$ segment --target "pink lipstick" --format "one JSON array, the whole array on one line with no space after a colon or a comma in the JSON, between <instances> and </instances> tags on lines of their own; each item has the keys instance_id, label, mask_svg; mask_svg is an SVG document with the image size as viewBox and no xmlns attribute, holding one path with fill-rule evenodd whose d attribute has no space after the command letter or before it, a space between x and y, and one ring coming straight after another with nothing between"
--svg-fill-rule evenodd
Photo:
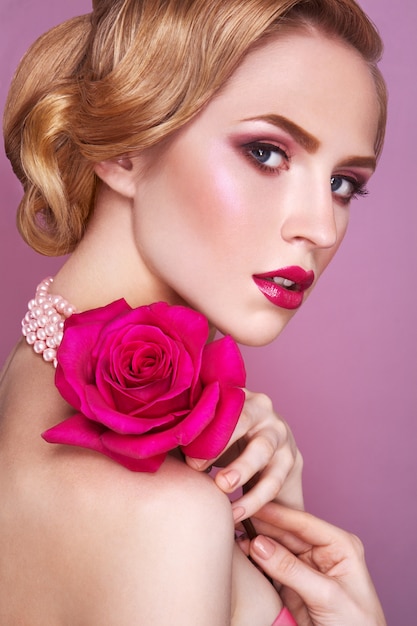
<instances>
[{"instance_id":1,"label":"pink lipstick","mask_svg":"<svg viewBox=\"0 0 417 626\"><path fill-rule=\"evenodd\" d=\"M295 309L301 306L303 299L304 291L308 289L314 282L314 271L306 271L302 268L297 266L292 266L283 268L263 274L258 274L253 276L253 280L259 289L270 302L276 306L288 309Z\"/></svg>"}]
</instances>

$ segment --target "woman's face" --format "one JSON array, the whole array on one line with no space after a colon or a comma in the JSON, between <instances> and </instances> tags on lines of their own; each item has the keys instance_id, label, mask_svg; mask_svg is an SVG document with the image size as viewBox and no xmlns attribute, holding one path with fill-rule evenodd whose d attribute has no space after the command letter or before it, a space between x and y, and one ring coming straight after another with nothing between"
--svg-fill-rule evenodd
<instances>
[{"instance_id":1,"label":"woman's face","mask_svg":"<svg viewBox=\"0 0 417 626\"><path fill-rule=\"evenodd\" d=\"M134 225L137 247L153 279L176 301L180 300L205 314L215 327L244 344L261 345L272 341L289 321L311 290L339 247L347 228L350 202L355 195L360 195L375 166L374 148L378 119L378 107L375 86L368 67L358 53L341 43L317 34L308 35L300 32L278 38L250 54L216 98L166 145L152 150L150 155L137 158L150 160L144 174L138 176L135 197Z\"/></svg>"}]
</instances>

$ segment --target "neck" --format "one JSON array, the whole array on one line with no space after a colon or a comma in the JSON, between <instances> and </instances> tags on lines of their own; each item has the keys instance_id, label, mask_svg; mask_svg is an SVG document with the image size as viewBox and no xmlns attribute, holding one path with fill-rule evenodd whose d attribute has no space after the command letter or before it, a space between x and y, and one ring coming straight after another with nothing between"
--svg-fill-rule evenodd
<instances>
[{"instance_id":1,"label":"neck","mask_svg":"<svg viewBox=\"0 0 417 626\"><path fill-rule=\"evenodd\" d=\"M82 241L55 277L51 292L61 294L80 311L103 306L117 299L124 298L130 306L135 307L162 300L174 304L184 304L180 297L167 286L147 265L135 243L131 201L122 197L104 185L98 194L95 210Z\"/></svg>"}]
</instances>

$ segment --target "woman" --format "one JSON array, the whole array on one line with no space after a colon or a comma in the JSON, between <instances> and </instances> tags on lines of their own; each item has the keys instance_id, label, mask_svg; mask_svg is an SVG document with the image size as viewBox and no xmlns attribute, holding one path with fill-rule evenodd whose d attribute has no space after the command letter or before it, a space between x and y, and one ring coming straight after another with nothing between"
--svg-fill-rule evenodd
<instances>
[{"instance_id":1,"label":"woman","mask_svg":"<svg viewBox=\"0 0 417 626\"><path fill-rule=\"evenodd\" d=\"M25 334L45 362L22 341L4 369L1 391L2 421L2 553L8 568L1 581L2 623L59 624L272 624L283 607L278 593L233 543L233 527L278 494L283 503L301 508L299 456L283 422L278 426L268 399L248 392L242 397L243 376L235 346L229 340L205 350L202 377L189 393L193 398L201 382L216 399L210 437L187 434L168 455L164 429L146 439L146 458L137 454L137 440L129 434L131 394L125 391L114 427L114 388L99 374L92 390L90 361L115 355L131 331L120 322L137 310L147 318L175 321L175 343L184 342L177 360L185 368L194 345L187 335L204 336L202 315L209 320L210 339L217 329L250 346L271 342L290 320L336 252L347 227L349 200L363 193L382 146L385 123L385 91L376 63L382 50L379 38L361 10L350 0L338 1L142 1L95 2L92 15L72 20L41 38L24 58L11 89L5 117L6 151L26 192L19 211L19 230L32 247L43 254L72 254L52 282L42 284L23 324ZM215 481L228 493L263 469L260 482L233 505L233 519L228 501L210 478L183 464L183 455L217 458L226 445L244 402L243 417L231 441L243 438L253 442ZM47 303L53 313L53 343L46 344L37 303ZM104 328L119 340L97 355L97 342ZM142 345L140 363L150 369L150 356ZM60 340L56 384L52 362ZM67 317L63 340L60 322ZM151 413L159 402L152 396Z\"/></svg>"}]
</instances>

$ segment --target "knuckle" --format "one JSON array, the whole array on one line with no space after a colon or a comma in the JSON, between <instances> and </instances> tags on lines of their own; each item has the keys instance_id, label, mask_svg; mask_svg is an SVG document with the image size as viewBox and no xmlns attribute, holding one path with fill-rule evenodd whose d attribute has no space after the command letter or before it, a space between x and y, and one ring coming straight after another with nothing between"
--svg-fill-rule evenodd
<instances>
[{"instance_id":1,"label":"knuckle","mask_svg":"<svg viewBox=\"0 0 417 626\"><path fill-rule=\"evenodd\" d=\"M257 441L259 448L265 457L269 458L273 457L276 451L277 447L276 442L272 441L272 439L265 434L260 434Z\"/></svg>"},{"instance_id":2,"label":"knuckle","mask_svg":"<svg viewBox=\"0 0 417 626\"><path fill-rule=\"evenodd\" d=\"M321 606L332 607L335 605L335 598L338 597L338 588L334 581L330 579L322 579L320 589L317 590L317 600Z\"/></svg>"},{"instance_id":3,"label":"knuckle","mask_svg":"<svg viewBox=\"0 0 417 626\"><path fill-rule=\"evenodd\" d=\"M304 459L301 453L297 448L295 455L294 466L301 471L303 469L304 465Z\"/></svg>"},{"instance_id":4,"label":"knuckle","mask_svg":"<svg viewBox=\"0 0 417 626\"><path fill-rule=\"evenodd\" d=\"M264 393L260 392L262 393L258 393L254 394L253 399L256 403L258 407L259 408L266 412L272 412L273 410L273 405L272 401L269 396L268 396Z\"/></svg>"},{"instance_id":5,"label":"knuckle","mask_svg":"<svg viewBox=\"0 0 417 626\"><path fill-rule=\"evenodd\" d=\"M285 578L290 579L296 578L298 574L298 562L296 557L291 553L287 553L282 556L279 566L280 571Z\"/></svg>"},{"instance_id":6,"label":"knuckle","mask_svg":"<svg viewBox=\"0 0 417 626\"><path fill-rule=\"evenodd\" d=\"M349 537L350 543L353 549L355 554L361 559L364 559L365 555L365 551L364 546L360 538L354 534L350 533L349 532Z\"/></svg>"},{"instance_id":7,"label":"knuckle","mask_svg":"<svg viewBox=\"0 0 417 626\"><path fill-rule=\"evenodd\" d=\"M274 423L277 434L280 440L282 445L284 445L288 442L292 442L292 437L289 428L285 422L281 419L277 418ZM295 441L294 444L295 446Z\"/></svg>"}]
</instances>

